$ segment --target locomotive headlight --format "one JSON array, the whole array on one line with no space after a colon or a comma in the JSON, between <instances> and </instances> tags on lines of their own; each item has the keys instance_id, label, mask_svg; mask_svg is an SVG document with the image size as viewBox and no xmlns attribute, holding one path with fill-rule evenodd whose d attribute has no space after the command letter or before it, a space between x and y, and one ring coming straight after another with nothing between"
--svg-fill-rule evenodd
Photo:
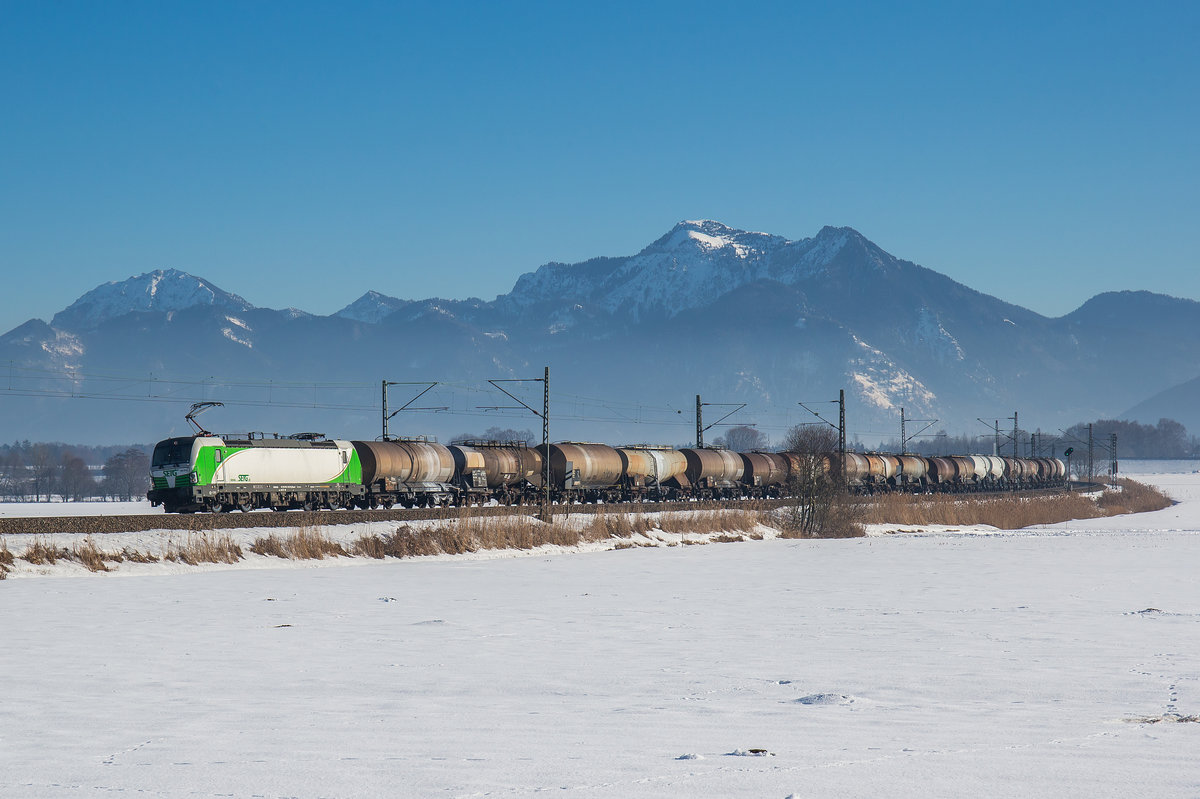
<instances>
[{"instance_id":1,"label":"locomotive headlight","mask_svg":"<svg viewBox=\"0 0 1200 799\"><path fill-rule=\"evenodd\" d=\"M193 471L188 476L189 482L196 485L199 481L199 477L197 472Z\"/></svg>"}]
</instances>

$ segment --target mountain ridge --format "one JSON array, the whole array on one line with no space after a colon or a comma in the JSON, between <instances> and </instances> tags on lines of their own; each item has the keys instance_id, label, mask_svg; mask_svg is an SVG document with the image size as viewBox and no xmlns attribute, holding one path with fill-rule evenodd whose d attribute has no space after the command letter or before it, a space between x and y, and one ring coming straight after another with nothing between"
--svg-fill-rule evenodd
<instances>
[{"instance_id":1,"label":"mountain ridge","mask_svg":"<svg viewBox=\"0 0 1200 799\"><path fill-rule=\"evenodd\" d=\"M614 392L678 406L680 393L714 395L760 407L763 426L797 422L790 401L847 389L853 415L867 432L891 426L901 408L963 430L975 421L1021 409L1022 419L1046 416L1048 426L1114 414L1200 371L1200 342L1180 331L1200 329L1200 303L1144 292L1099 294L1068 315L1053 319L985 294L935 271L891 255L851 227L827 226L804 240L738 230L712 220L684 220L632 256L601 256L574 264L550 262L517 277L511 290L491 300L399 299L373 289L330 316L255 307L239 296L179 270L161 270L95 287L47 323L33 319L0 337L0 359L54 371L90 369L129 373L221 375L249 380L377 381L402 375L464 381L524 375L549 363L556 371L556 384L596 397ZM645 438L635 427L626 432L631 441Z\"/></svg>"}]
</instances>

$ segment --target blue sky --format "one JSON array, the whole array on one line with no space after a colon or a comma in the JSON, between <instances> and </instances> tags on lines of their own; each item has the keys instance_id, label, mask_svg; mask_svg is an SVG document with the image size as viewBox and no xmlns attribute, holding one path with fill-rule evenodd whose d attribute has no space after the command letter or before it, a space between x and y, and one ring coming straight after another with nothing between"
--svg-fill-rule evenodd
<instances>
[{"instance_id":1,"label":"blue sky","mask_svg":"<svg viewBox=\"0 0 1200 799\"><path fill-rule=\"evenodd\" d=\"M852 226L891 253L1047 315L1062 315L1099 291L1140 288L1200 299L1200 227L1197 223L1200 5L1189 3L683 3L334 3L0 2L0 265L8 279L0 300L0 332L33 317L48 318L98 283L170 266L201 275L259 305L332 313L370 289L401 297L494 297L541 263L635 253L681 219L714 218L734 226L803 239L827 224Z\"/></svg>"}]
</instances>

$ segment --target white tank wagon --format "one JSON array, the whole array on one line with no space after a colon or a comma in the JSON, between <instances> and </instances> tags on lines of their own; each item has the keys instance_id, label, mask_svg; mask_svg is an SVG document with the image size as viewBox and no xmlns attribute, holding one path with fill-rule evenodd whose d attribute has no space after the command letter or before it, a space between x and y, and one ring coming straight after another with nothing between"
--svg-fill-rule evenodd
<instances>
[{"instance_id":1,"label":"white tank wagon","mask_svg":"<svg viewBox=\"0 0 1200 799\"><path fill-rule=\"evenodd\" d=\"M622 478L626 491L633 497L647 496L674 499L678 493L677 478L684 474L687 468L687 460L681 451L666 447L638 446L617 447L622 464Z\"/></svg>"}]
</instances>

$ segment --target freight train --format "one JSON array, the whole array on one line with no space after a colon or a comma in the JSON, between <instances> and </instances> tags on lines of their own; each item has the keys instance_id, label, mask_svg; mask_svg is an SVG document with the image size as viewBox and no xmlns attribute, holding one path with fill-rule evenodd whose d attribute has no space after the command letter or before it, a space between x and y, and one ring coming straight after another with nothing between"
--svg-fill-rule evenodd
<instances>
[{"instance_id":1,"label":"freight train","mask_svg":"<svg viewBox=\"0 0 1200 799\"><path fill-rule=\"evenodd\" d=\"M763 498L783 496L805 476L839 481L856 493L1014 490L1062 485L1066 478L1066 466L1058 458L1023 458L976 455L945 457L867 453L807 455L790 452L735 452L722 448L617 447L596 443L566 442L534 447L522 442L464 441L446 445L422 438L369 441L330 440L319 434L267 437L261 434L219 436L205 433L163 440L156 445L151 459L149 501L171 512L378 508L482 504L535 504L544 494L547 474L552 502L629 502L663 500Z\"/></svg>"}]
</instances>

